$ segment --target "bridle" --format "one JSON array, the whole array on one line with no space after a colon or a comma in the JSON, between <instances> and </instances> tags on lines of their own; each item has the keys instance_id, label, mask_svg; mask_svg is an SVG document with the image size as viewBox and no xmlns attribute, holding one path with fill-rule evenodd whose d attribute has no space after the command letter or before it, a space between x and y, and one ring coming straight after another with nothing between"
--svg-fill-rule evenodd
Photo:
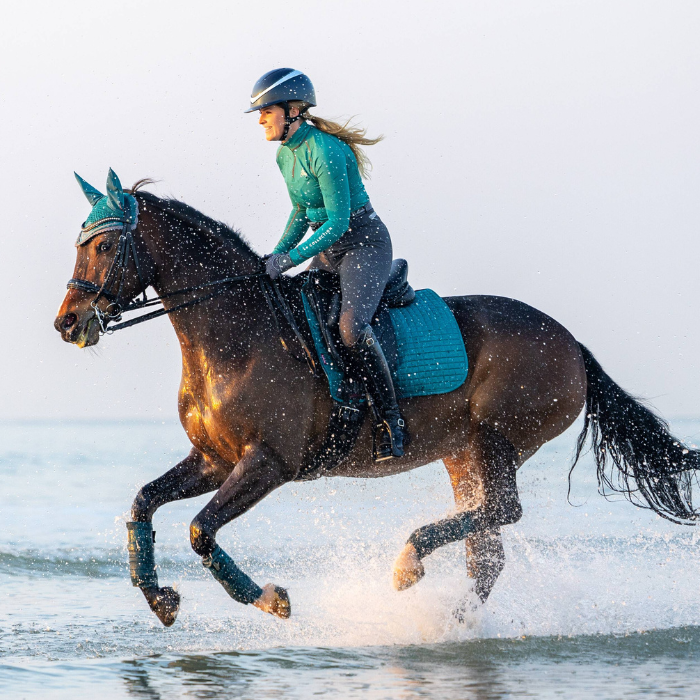
<instances>
[{"instance_id":1,"label":"bridle","mask_svg":"<svg viewBox=\"0 0 700 700\"><path fill-rule=\"evenodd\" d=\"M265 277L266 273L262 270L247 274L229 277L172 291L149 299L146 290L150 283L145 278L136 247L133 234L136 229L131 227L128 222L124 221L118 238L116 251L101 287L91 281L72 277L67 284L67 288L95 294L91 306L100 326L100 334L111 334L117 331L206 301L225 292L227 285ZM178 304L168 309L164 308L120 322L123 314L162 304L167 299L215 287L211 293ZM142 295L140 299L122 297L122 293L129 265L130 259L133 259L141 291L136 296ZM110 302L106 309L102 310L98 304L102 296Z\"/></svg>"},{"instance_id":2,"label":"bridle","mask_svg":"<svg viewBox=\"0 0 700 700\"><path fill-rule=\"evenodd\" d=\"M101 287L85 279L71 278L67 284L67 288L96 294L90 304L100 327L100 335L111 334L119 330L126 328L203 303L226 292L233 285L254 279L258 279L284 349L289 353L289 349L283 338L277 313L278 309L291 328L303 351L304 357L312 372L316 374L313 356L297 325L290 308L276 281L270 279L264 268L248 274L232 276L209 282L168 292L149 299L146 291L151 281L145 279L133 236L136 227L124 219L117 244L117 249ZM135 295L141 299L123 297L122 293L130 259L133 259L141 291ZM166 309L163 303L166 299L212 288L212 292L180 303ZM161 305L160 309L122 321L123 314L151 307ZM110 302L106 309L101 309L98 303L103 296Z\"/></svg>"},{"instance_id":3,"label":"bridle","mask_svg":"<svg viewBox=\"0 0 700 700\"><path fill-rule=\"evenodd\" d=\"M124 221L117 244L117 249L103 283L99 286L91 281L77 278L71 278L67 284L67 289L74 289L96 295L91 302L91 306L99 323L101 334L111 333L124 326L120 324L109 329L110 323L121 319L122 313L135 310L158 303L162 298L148 299L146 289L148 285L144 282L144 278L135 245L133 233L127 221ZM122 292L129 262L132 256L142 291L142 300L134 301L133 299L124 301L122 297ZM111 303L104 311L99 307L98 303L103 296ZM111 290L117 285L116 294Z\"/></svg>"}]
</instances>

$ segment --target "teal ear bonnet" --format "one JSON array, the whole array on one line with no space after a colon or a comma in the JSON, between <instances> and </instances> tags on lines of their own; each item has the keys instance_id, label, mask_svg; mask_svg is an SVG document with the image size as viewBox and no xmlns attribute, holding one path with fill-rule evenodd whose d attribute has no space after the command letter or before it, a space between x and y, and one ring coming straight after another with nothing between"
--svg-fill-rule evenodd
<instances>
[{"instance_id":1,"label":"teal ear bonnet","mask_svg":"<svg viewBox=\"0 0 700 700\"><path fill-rule=\"evenodd\" d=\"M131 195L124 192L118 177L110 167L107 179L107 195L104 195L81 178L78 174L74 173L79 185L88 200L92 205L92 209L88 217L81 227L81 231L76 242L76 246L82 246L97 235L112 230L122 230L126 228L132 231L136 228L138 221L138 206L135 198Z\"/></svg>"}]
</instances>

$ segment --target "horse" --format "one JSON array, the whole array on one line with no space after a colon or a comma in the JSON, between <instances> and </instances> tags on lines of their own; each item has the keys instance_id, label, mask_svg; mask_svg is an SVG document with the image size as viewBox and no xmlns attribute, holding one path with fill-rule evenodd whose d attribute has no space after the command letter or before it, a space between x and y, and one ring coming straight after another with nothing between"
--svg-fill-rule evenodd
<instances>
[{"instance_id":1,"label":"horse","mask_svg":"<svg viewBox=\"0 0 700 700\"><path fill-rule=\"evenodd\" d=\"M161 198L144 189L147 179L124 191L114 178L107 192L116 213L130 196L138 210L137 222L125 215L123 228L113 228L79 239L74 273L54 323L63 340L83 348L95 345L125 308L139 308L134 300L152 287L164 307L158 313L168 314L182 350L182 373L178 401L179 418L193 447L187 456L165 474L142 487L133 501L129 534L132 579L164 626L173 625L181 604L176 590L158 585L153 555L152 518L162 504L216 492L190 523L191 547L234 599L285 619L292 613L288 592L270 583L262 588L248 578L216 543L217 532L276 489L298 479L323 442L333 404L324 374L313 374L290 347L296 341L283 317L289 342L279 343L280 322L262 283L264 263L239 232L177 200ZM447 542L465 541L468 570L479 605L485 603L506 562L500 528L517 522L523 514L516 483L517 470L545 444L566 430L584 409L584 424L577 443L572 470L590 438L601 494L622 493L631 502L678 523L693 524L700 514L691 504L700 455L671 436L667 424L640 400L631 396L611 379L588 349L558 322L523 302L501 296L445 296L460 329L468 357L468 375L462 386L448 393L400 400L400 408L412 436L403 457L374 462L370 421L366 421L349 456L326 476L372 478L389 476L442 460L450 479L456 508L454 515L417 529L408 539L393 567L393 585L403 591L423 578L425 557ZM282 276L278 290L293 305L301 287L296 277ZM82 181L84 191L93 204L104 196ZM119 276L119 290L109 292Z\"/></svg>"}]
</instances>

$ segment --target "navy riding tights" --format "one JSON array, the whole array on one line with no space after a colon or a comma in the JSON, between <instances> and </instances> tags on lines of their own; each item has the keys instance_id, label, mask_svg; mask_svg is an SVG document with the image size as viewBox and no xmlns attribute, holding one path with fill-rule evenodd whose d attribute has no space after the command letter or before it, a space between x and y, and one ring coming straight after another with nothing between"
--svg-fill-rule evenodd
<instances>
[{"instance_id":1,"label":"navy riding tights","mask_svg":"<svg viewBox=\"0 0 700 700\"><path fill-rule=\"evenodd\" d=\"M342 301L339 326L341 338L345 346L351 347L356 344L363 328L369 324L376 311L389 276L393 256L392 245L388 230L374 211L351 218L350 227L337 242L311 260L310 269L320 269L338 273L340 278Z\"/></svg>"}]
</instances>

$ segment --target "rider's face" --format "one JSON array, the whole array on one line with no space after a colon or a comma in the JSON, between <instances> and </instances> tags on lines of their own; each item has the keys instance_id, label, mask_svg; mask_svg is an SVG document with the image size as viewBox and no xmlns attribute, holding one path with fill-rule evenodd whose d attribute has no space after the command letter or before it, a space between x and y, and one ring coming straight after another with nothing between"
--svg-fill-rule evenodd
<instances>
[{"instance_id":1,"label":"rider's face","mask_svg":"<svg viewBox=\"0 0 700 700\"><path fill-rule=\"evenodd\" d=\"M259 124L265 129L265 136L268 141L280 141L284 133L284 125L285 117L283 108L278 105L273 105L260 110ZM291 106L290 113L291 118L297 116L300 111L296 108ZM292 131L290 128L290 136Z\"/></svg>"},{"instance_id":2,"label":"rider's face","mask_svg":"<svg viewBox=\"0 0 700 700\"><path fill-rule=\"evenodd\" d=\"M265 131L265 136L268 141L276 141L281 139L284 131L284 110L278 105L274 105L260 110L259 124L262 125Z\"/></svg>"}]
</instances>

